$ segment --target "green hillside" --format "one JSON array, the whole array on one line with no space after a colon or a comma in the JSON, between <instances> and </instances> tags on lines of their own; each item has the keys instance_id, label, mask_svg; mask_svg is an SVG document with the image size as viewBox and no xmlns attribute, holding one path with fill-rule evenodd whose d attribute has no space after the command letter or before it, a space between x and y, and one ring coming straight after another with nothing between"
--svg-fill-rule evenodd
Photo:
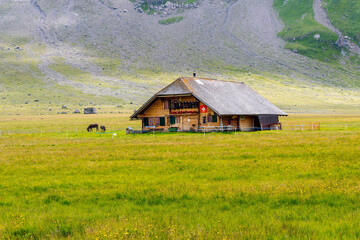
<instances>
[{"instance_id":1,"label":"green hillside","mask_svg":"<svg viewBox=\"0 0 360 240\"><path fill-rule=\"evenodd\" d=\"M341 55L341 49L333 44L338 40L338 36L325 27L314 20L313 5L313 0L294 0L292 1L274 0L274 6L279 12L280 17L283 21L286 27L278 35L287 41L286 48L312 58L327 62L332 62L338 59ZM317 39L313 36L319 34L321 38Z\"/></svg>"},{"instance_id":2,"label":"green hillside","mask_svg":"<svg viewBox=\"0 0 360 240\"><path fill-rule=\"evenodd\" d=\"M323 4L326 9L331 20L334 26L341 30L342 33L352 38L358 44L360 44L360 1L356 0L323 0L327 4Z\"/></svg>"}]
</instances>

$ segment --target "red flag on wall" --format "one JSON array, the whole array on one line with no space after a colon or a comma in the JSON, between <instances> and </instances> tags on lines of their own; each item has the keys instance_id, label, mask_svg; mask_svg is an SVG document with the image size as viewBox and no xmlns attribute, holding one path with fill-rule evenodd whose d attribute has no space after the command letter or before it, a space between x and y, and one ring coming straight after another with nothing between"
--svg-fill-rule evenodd
<instances>
[{"instance_id":1,"label":"red flag on wall","mask_svg":"<svg viewBox=\"0 0 360 240\"><path fill-rule=\"evenodd\" d=\"M200 108L201 113L206 113L207 111L207 106L205 105L201 105Z\"/></svg>"}]
</instances>

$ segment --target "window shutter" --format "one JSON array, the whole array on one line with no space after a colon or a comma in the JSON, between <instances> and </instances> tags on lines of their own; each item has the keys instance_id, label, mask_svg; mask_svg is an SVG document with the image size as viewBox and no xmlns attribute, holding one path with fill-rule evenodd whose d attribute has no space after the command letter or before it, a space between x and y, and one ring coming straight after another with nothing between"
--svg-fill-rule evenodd
<instances>
[{"instance_id":1,"label":"window shutter","mask_svg":"<svg viewBox=\"0 0 360 240\"><path fill-rule=\"evenodd\" d=\"M208 122L212 122L212 116L210 115L208 115L207 120Z\"/></svg>"},{"instance_id":2,"label":"window shutter","mask_svg":"<svg viewBox=\"0 0 360 240\"><path fill-rule=\"evenodd\" d=\"M175 124L175 117L174 116L170 116L170 124Z\"/></svg>"},{"instance_id":3,"label":"window shutter","mask_svg":"<svg viewBox=\"0 0 360 240\"><path fill-rule=\"evenodd\" d=\"M143 118L144 126L149 126L149 119L146 117Z\"/></svg>"},{"instance_id":4,"label":"window shutter","mask_svg":"<svg viewBox=\"0 0 360 240\"><path fill-rule=\"evenodd\" d=\"M217 115L213 115L212 118L212 122L217 122Z\"/></svg>"},{"instance_id":5,"label":"window shutter","mask_svg":"<svg viewBox=\"0 0 360 240\"><path fill-rule=\"evenodd\" d=\"M165 117L160 117L160 126L165 126Z\"/></svg>"}]
</instances>

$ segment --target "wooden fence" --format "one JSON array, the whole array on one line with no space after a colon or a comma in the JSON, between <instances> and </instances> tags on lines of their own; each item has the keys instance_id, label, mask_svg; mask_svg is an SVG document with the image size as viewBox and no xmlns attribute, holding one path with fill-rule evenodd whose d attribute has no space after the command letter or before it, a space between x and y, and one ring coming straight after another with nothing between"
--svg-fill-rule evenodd
<instances>
[{"instance_id":1,"label":"wooden fence","mask_svg":"<svg viewBox=\"0 0 360 240\"><path fill-rule=\"evenodd\" d=\"M282 123L282 130L298 130L302 131L307 130L320 130L320 124L319 122L317 123Z\"/></svg>"}]
</instances>

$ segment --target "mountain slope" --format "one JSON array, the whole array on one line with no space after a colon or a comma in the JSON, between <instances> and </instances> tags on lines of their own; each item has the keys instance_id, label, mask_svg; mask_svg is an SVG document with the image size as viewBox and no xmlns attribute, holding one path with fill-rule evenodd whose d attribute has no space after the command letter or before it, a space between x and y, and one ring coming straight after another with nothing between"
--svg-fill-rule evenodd
<instances>
[{"instance_id":1,"label":"mountain slope","mask_svg":"<svg viewBox=\"0 0 360 240\"><path fill-rule=\"evenodd\" d=\"M277 36L284 26L270 0L240 0L228 3L219 1L201 1L197 7L171 13L171 17L182 17L180 22L167 25L158 24L160 20L165 20L169 18L145 13L140 13L131 2L124 0L91 0L84 2L69 0L21 0L17 1L3 0L0 9L1 69L0 92L6 99L0 98L0 106L4 106L2 111L14 113L30 107L25 102L31 103L38 98L43 98L31 111L37 110L44 112L51 108L57 109L64 104L75 106L100 105L108 111L135 108L131 103L138 105L153 93L179 76L188 75L194 70L203 77L209 77L244 81L272 101L284 108L295 111L352 108L358 104L359 71L358 64L345 57L346 65L339 64L337 60L328 63L301 55L285 49L285 42ZM10 104L14 106L11 112L6 106Z\"/></svg>"},{"instance_id":2,"label":"mountain slope","mask_svg":"<svg viewBox=\"0 0 360 240\"><path fill-rule=\"evenodd\" d=\"M348 36L352 38L358 46L360 43L360 2L356 0L324 0L322 6L327 10L329 17L332 21L333 25L340 29L343 34Z\"/></svg>"}]
</instances>

